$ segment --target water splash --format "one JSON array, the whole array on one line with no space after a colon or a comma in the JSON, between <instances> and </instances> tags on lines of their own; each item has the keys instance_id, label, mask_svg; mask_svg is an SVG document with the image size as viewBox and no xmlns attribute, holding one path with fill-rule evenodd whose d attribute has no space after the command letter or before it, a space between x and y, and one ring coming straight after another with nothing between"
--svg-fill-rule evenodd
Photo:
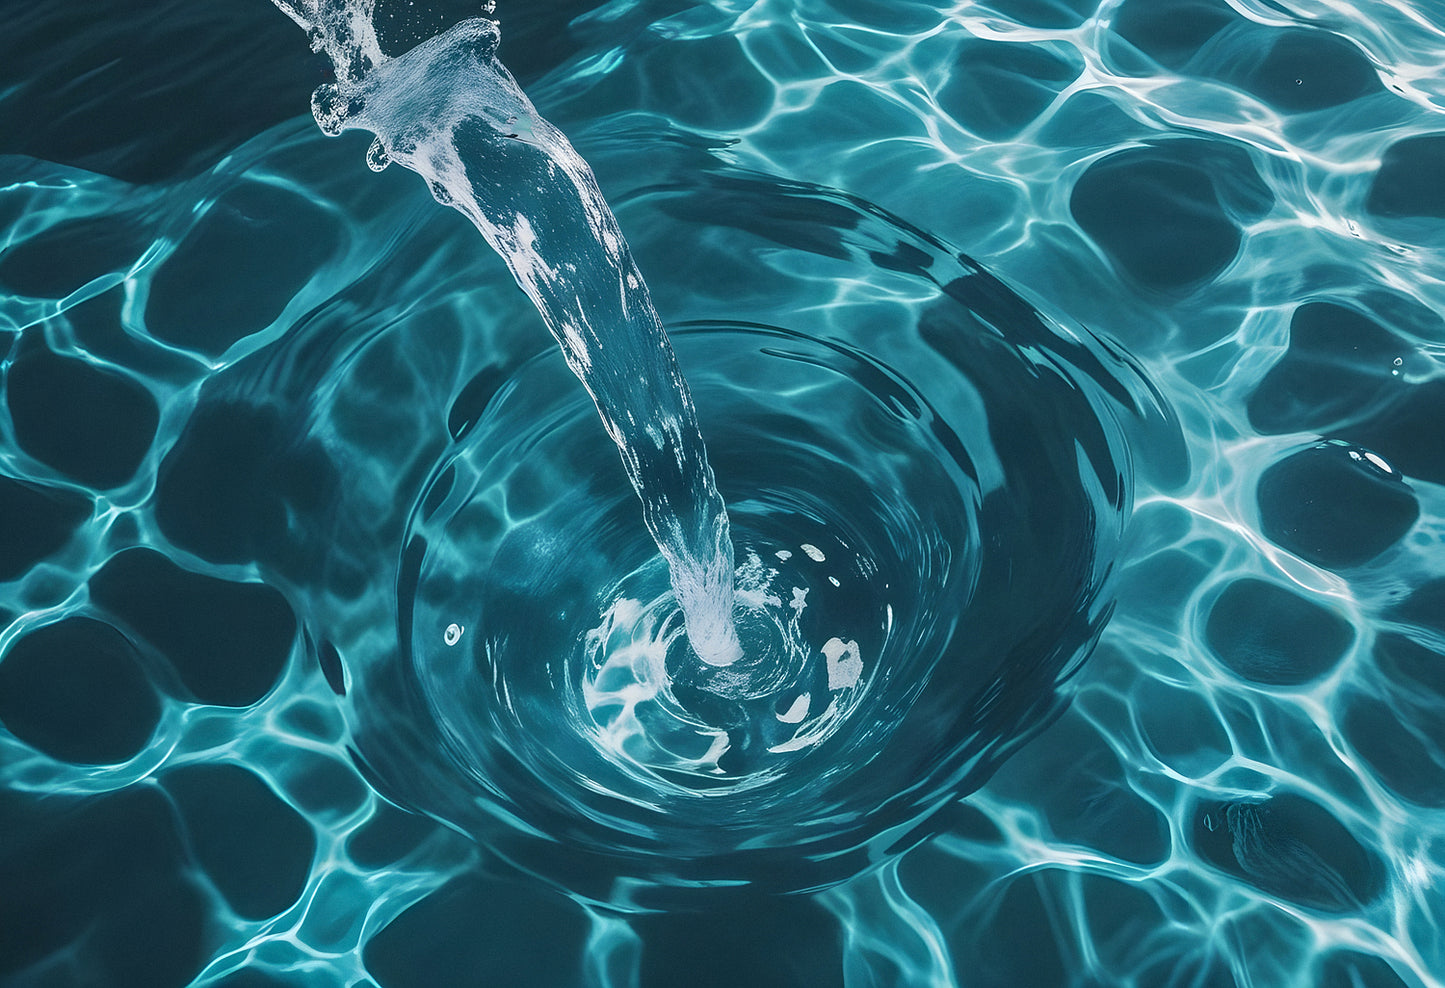
<instances>
[{"instance_id":1,"label":"water splash","mask_svg":"<svg viewBox=\"0 0 1445 988\"><path fill-rule=\"evenodd\" d=\"M331 136L357 128L377 134L367 153L367 164L378 172L394 161L426 178L436 200L465 214L500 255L541 314L572 370L589 391L642 505L644 520L666 561L692 649L707 665L728 666L743 654L732 616L734 555L726 509L715 484L688 388L632 255L586 163L558 130L541 117L496 56L500 35L498 23L484 18L466 20L395 59L383 55L372 22L372 3L303 5L277 0L278 5L309 32L313 48L330 56L338 79L315 90L311 108L320 128Z\"/></svg>"}]
</instances>

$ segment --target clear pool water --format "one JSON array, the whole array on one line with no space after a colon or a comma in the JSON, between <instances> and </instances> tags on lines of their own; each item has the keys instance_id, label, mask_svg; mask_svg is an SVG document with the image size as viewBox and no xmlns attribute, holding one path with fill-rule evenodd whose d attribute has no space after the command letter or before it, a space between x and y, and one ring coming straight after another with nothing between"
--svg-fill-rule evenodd
<instances>
[{"instance_id":1,"label":"clear pool water","mask_svg":"<svg viewBox=\"0 0 1445 988\"><path fill-rule=\"evenodd\" d=\"M0 475L0 985L1178 985L1414 986L1442 984L1445 851L1445 335L1439 250L1445 239L1445 19L1421 3L1021 0L978 2L499 4L504 61L595 170L676 342L753 593L784 618L762 632L812 641L812 662L741 696L678 668L665 584L616 456L531 306L470 226L400 170L368 171L366 134L325 138L305 112L327 66L270 4L155 2L10 12L0 51L0 346L5 347ZM381 4L382 41L398 52L474 10Z\"/></svg>"}]
</instances>

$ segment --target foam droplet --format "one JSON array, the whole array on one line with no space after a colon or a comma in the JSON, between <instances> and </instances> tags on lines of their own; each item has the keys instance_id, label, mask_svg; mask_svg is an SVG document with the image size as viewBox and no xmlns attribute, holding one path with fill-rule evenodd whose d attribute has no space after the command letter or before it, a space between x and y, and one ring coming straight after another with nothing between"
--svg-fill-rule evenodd
<instances>
[{"instance_id":1,"label":"foam droplet","mask_svg":"<svg viewBox=\"0 0 1445 988\"><path fill-rule=\"evenodd\" d=\"M859 648L855 640L845 642L835 636L823 645L822 649L827 665L828 685L830 690L840 690L853 686L861 676L863 664Z\"/></svg>"},{"instance_id":2,"label":"foam droplet","mask_svg":"<svg viewBox=\"0 0 1445 988\"><path fill-rule=\"evenodd\" d=\"M805 691L796 698L786 711L778 713L775 716L780 722L790 724L800 723L807 714L811 703L811 695Z\"/></svg>"},{"instance_id":3,"label":"foam droplet","mask_svg":"<svg viewBox=\"0 0 1445 988\"><path fill-rule=\"evenodd\" d=\"M382 139L378 136L373 140L366 153L366 162L369 168L376 172L381 172L390 164L392 160Z\"/></svg>"},{"instance_id":4,"label":"foam droplet","mask_svg":"<svg viewBox=\"0 0 1445 988\"><path fill-rule=\"evenodd\" d=\"M339 87L334 83L327 83L318 87L313 93L311 102L313 115L320 129L329 136L338 136L344 129L348 114L346 104Z\"/></svg>"}]
</instances>

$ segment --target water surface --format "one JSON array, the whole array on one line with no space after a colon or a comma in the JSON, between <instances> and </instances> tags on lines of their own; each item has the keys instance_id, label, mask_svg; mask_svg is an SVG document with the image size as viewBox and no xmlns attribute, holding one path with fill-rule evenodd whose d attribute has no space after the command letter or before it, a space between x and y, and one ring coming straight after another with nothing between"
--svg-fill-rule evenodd
<instances>
[{"instance_id":1,"label":"water surface","mask_svg":"<svg viewBox=\"0 0 1445 988\"><path fill-rule=\"evenodd\" d=\"M1046 676L1009 661L1012 704L989 706L982 672L969 716L1007 726L984 771L943 780L964 795L863 866L787 875L781 885L825 890L658 901L650 835L699 859L698 831L636 830L623 861L546 856L449 804L417 804L467 758L419 762L446 688L416 689L418 667L472 682L481 626L446 609L469 547L489 542L473 492L502 492L502 549L569 566L486 568L590 603L574 565L650 580L624 496L564 395L536 436L501 433L534 371L566 378L542 323L471 229L410 176L365 168L366 135L322 136L305 110L326 69L270 5L127 5L11 16L0 109L0 324L6 349L0 539L0 827L0 980L7 984L270 985L1431 985L1441 983L1445 561L1441 247L1445 24L1426 4L1040 1L748 4L499 5L505 62L594 168L692 378L723 493L759 490L754 519L791 509L802 538L767 530L757 556L793 566L787 590L872 579L823 539L860 546L848 517L884 518L872 548L948 591L979 657L996 614L1018 644L1036 613ZM774 487L727 411L762 424L775 411L802 455ZM528 610L536 595L489 583L511 618L543 637L561 618L596 627L596 610ZM474 11L382 12L397 51ZM559 487L585 532L552 547L526 541L556 520ZM849 448L896 484L847 488ZM904 692L898 713L945 718L944 696ZM508 746L530 780L567 752ZM1025 583L995 580L985 558L1034 561ZM885 618L840 604L859 646ZM835 746L856 755L885 710ZM737 779L796 757L784 749L728 775ZM1053 647L1100 640L1082 666ZM532 806L515 833L556 818ZM517 724L545 716L519 700Z\"/></svg>"}]
</instances>

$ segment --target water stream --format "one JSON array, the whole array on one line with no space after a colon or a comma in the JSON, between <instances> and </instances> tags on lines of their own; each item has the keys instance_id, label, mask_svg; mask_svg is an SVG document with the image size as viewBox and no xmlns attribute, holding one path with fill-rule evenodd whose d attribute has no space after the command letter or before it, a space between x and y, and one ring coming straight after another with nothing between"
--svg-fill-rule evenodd
<instances>
[{"instance_id":1,"label":"water stream","mask_svg":"<svg viewBox=\"0 0 1445 988\"><path fill-rule=\"evenodd\" d=\"M317 88L311 105L318 124L329 136L360 128L376 134L366 160L378 172L394 160L424 177L437 200L466 214L504 261L555 337L570 367L588 391L642 504L644 520L666 562L693 652L710 666L728 666L743 654L733 620L734 555L726 509L714 482L692 400L640 272L588 166L558 130L541 117L496 56L500 33L495 20L468 19L395 59L383 54L372 25L372 3L300 4L277 0L277 4L307 31L314 49L329 55L337 80Z\"/></svg>"}]
</instances>

